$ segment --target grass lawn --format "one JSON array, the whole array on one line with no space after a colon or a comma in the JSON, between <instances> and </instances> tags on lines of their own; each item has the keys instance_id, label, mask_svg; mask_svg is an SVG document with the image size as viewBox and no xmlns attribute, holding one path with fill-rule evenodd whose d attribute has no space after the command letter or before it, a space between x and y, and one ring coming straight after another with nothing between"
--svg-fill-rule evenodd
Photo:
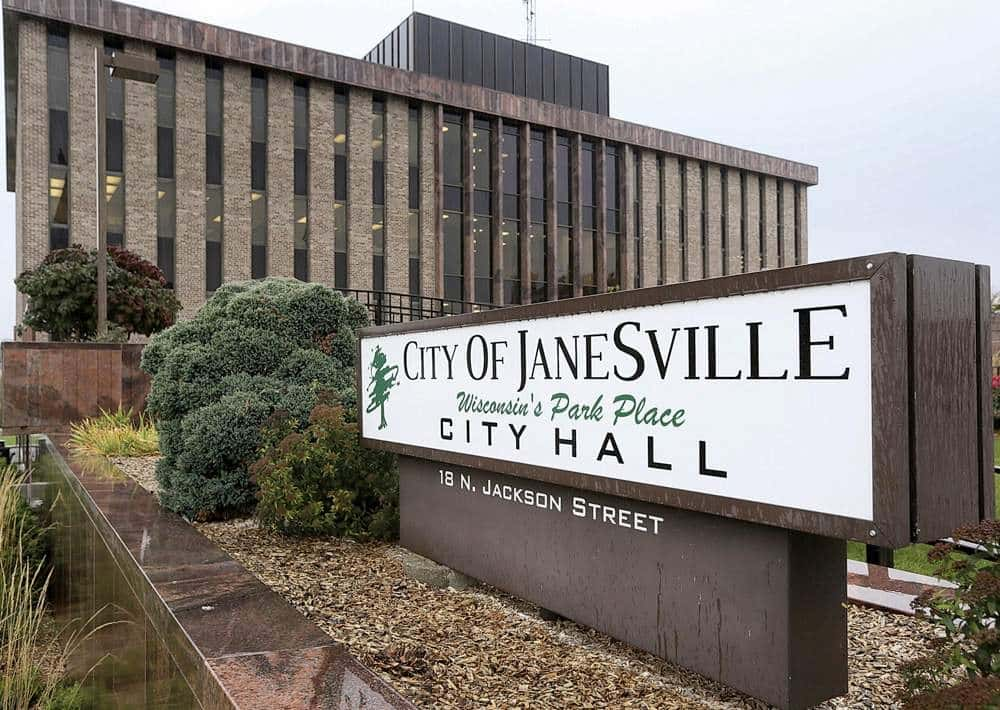
<instances>
[{"instance_id":1,"label":"grass lawn","mask_svg":"<svg viewBox=\"0 0 1000 710\"><path fill-rule=\"evenodd\" d=\"M932 547L926 544L915 544L895 551L894 560L896 568L922 574L933 575L935 565L927 560L926 554ZM865 561L865 547L863 543L855 542L847 542L847 559ZM1000 467L1000 436L994 436L994 464ZM1000 495L998 495L995 502L996 510L996 517L1000 520ZM1000 493L1000 475L995 475L996 490Z\"/></svg>"}]
</instances>

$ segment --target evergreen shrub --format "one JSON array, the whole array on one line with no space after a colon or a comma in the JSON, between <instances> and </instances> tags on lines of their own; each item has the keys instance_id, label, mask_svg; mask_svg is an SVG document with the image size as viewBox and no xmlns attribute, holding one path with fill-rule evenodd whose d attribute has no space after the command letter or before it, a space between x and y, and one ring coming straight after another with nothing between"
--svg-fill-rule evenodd
<instances>
[{"instance_id":1,"label":"evergreen shrub","mask_svg":"<svg viewBox=\"0 0 1000 710\"><path fill-rule=\"evenodd\" d=\"M306 422L320 392L331 392L350 419L355 416L356 398L354 375L358 328L369 323L365 307L327 287L283 278L227 284L219 288L192 320L180 323L155 336L143 351L142 368L153 378L146 410L156 418L163 457L156 467L164 505L192 519L220 519L252 511L256 491L247 468L260 455L262 427L276 410L299 422Z\"/></svg>"}]
</instances>

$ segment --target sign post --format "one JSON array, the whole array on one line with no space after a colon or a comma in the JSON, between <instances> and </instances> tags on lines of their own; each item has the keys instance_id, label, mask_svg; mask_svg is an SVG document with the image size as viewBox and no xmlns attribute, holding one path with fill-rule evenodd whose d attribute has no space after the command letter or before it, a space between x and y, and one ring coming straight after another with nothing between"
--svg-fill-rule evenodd
<instances>
[{"instance_id":1,"label":"sign post","mask_svg":"<svg viewBox=\"0 0 1000 710\"><path fill-rule=\"evenodd\" d=\"M401 543L425 556L781 707L806 707L847 691L844 539L895 548L988 515L993 500L984 391L989 364L981 328L988 328L988 268L897 253L866 257L368 329L358 345L364 443L401 454Z\"/></svg>"}]
</instances>

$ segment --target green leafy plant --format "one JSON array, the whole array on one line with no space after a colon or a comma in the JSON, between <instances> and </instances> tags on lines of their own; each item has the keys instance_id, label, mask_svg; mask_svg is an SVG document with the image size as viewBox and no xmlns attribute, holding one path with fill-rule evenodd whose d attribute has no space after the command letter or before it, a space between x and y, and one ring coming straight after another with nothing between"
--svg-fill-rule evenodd
<instances>
[{"instance_id":1,"label":"green leafy plant","mask_svg":"<svg viewBox=\"0 0 1000 710\"><path fill-rule=\"evenodd\" d=\"M282 278L227 284L219 288L193 319L177 324L154 337L143 351L142 368L153 377L146 410L156 419L163 457L156 467L162 504L193 519L221 518L253 511L256 498L248 468L259 456L262 428L274 411L284 411L297 421L306 421L320 391L334 391L351 419L354 415L357 397L353 380L358 328L368 323L367 309L328 287Z\"/></svg>"},{"instance_id":2,"label":"green leafy plant","mask_svg":"<svg viewBox=\"0 0 1000 710\"><path fill-rule=\"evenodd\" d=\"M144 413L136 414L130 409L126 410L119 406L118 410L109 412L102 409L100 416L85 419L71 425L70 447L82 452L107 456L151 456L159 453L158 434L150 416Z\"/></svg>"},{"instance_id":3,"label":"green leafy plant","mask_svg":"<svg viewBox=\"0 0 1000 710\"><path fill-rule=\"evenodd\" d=\"M263 526L286 533L301 535L333 535L364 539L393 539L398 537L398 479L394 455L362 447L357 425L346 420L343 408L339 405L319 404L310 414L308 426L298 433L294 419L280 415L272 418L264 432L265 445L262 456L251 468L251 474L258 487L257 517Z\"/></svg>"},{"instance_id":4,"label":"green leafy plant","mask_svg":"<svg viewBox=\"0 0 1000 710\"><path fill-rule=\"evenodd\" d=\"M933 651L902 667L905 689L903 698L908 708L931 707L925 704L928 697L935 697L942 703L964 697L969 693L1000 692L1000 633L996 626L996 620L1000 614L1000 563L996 560L1000 552L1000 520L985 520L976 525L963 527L953 532L953 538L969 541L980 545L982 550L972 555L955 556L955 545L939 542L927 556L938 563L937 574L957 585L954 589L933 589L925 591L912 603L916 612L933 623L942 634ZM948 704L938 704L933 707L952 707Z\"/></svg>"},{"instance_id":5,"label":"green leafy plant","mask_svg":"<svg viewBox=\"0 0 1000 710\"><path fill-rule=\"evenodd\" d=\"M55 341L89 341L94 339L97 331L96 315L97 251L75 246L50 252L37 268L25 271L14 280L18 290L29 298L22 324L48 334ZM150 335L174 324L180 305L160 270L153 264L124 249L109 246L107 256L108 303L109 342L121 342L134 333Z\"/></svg>"}]
</instances>

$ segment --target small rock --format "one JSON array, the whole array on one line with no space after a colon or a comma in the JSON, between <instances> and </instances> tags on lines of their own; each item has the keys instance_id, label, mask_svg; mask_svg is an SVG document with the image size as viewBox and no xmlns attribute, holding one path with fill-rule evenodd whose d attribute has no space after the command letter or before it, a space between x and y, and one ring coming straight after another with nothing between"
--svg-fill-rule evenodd
<instances>
[{"instance_id":1,"label":"small rock","mask_svg":"<svg viewBox=\"0 0 1000 710\"><path fill-rule=\"evenodd\" d=\"M435 589L451 588L456 589L465 589L476 584L475 580L457 571L409 551L405 551L402 556L404 570L407 575Z\"/></svg>"}]
</instances>

